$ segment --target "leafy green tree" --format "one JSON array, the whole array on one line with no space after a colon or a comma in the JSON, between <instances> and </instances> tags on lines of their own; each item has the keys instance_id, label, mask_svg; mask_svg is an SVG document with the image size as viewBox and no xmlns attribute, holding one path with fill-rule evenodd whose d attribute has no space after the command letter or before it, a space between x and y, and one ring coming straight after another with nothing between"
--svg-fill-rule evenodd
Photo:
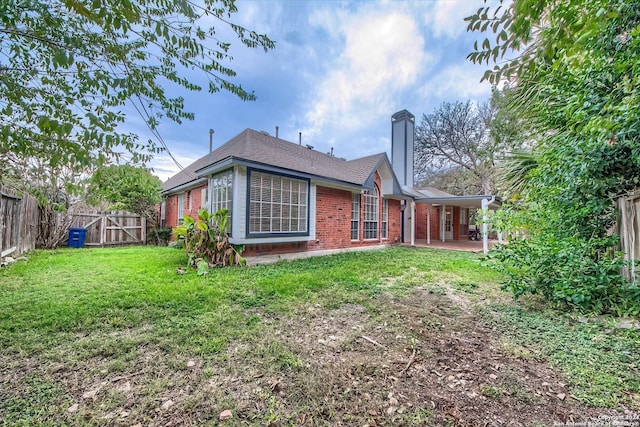
<instances>
[{"instance_id":1,"label":"leafy green tree","mask_svg":"<svg viewBox=\"0 0 640 427\"><path fill-rule=\"evenodd\" d=\"M610 235L609 230L616 220L614 200L639 186L640 180L640 2L627 0L574 0L561 2L532 0L516 0L511 6L494 10L484 7L468 19L470 31L491 31L495 35L484 39L468 57L476 63L502 62L486 72L484 78L494 83L506 78L513 83L513 94L507 106L518 115L536 141L532 151L534 162L526 175L527 192L522 204L507 213L507 224L516 224L523 229L527 239L517 239L500 249L497 255L509 277L507 285L517 295L527 292L541 292L551 300L600 311L640 311L640 295L639 290L622 282L620 274L621 259L615 252L618 237Z\"/></svg>"},{"instance_id":2,"label":"leafy green tree","mask_svg":"<svg viewBox=\"0 0 640 427\"><path fill-rule=\"evenodd\" d=\"M155 214L157 204L161 201L162 181L145 168L128 165L111 165L98 168L89 180L88 195L88 201L94 205L102 201L110 202L110 209L125 210L150 218Z\"/></svg>"},{"instance_id":3,"label":"leafy green tree","mask_svg":"<svg viewBox=\"0 0 640 427\"><path fill-rule=\"evenodd\" d=\"M501 159L498 169L497 177L504 200L515 202L522 198L529 189L530 174L534 172L538 165L536 158L530 151L523 149L511 151Z\"/></svg>"},{"instance_id":4,"label":"leafy green tree","mask_svg":"<svg viewBox=\"0 0 640 427\"><path fill-rule=\"evenodd\" d=\"M39 218L36 224L32 224L36 230L36 247L50 249L56 247L66 239L71 220L65 213L74 206L83 202L83 195L86 189L86 178L92 169L78 167L72 168L62 164L53 166L46 159L38 157L22 158L12 154L0 158L0 183L21 192L26 192L36 197L39 207Z\"/></svg>"},{"instance_id":5,"label":"leafy green tree","mask_svg":"<svg viewBox=\"0 0 640 427\"><path fill-rule=\"evenodd\" d=\"M193 118L193 114L185 110L183 97L171 97L167 91L170 83L187 90L202 90L201 86L191 80L190 70L201 72L207 80L209 92L228 91L245 100L253 100L256 96L232 81L236 73L229 67L231 42L221 36L226 30L249 48L273 49L274 44L268 37L234 24L231 19L237 9L234 0L204 0L200 2L185 0L124 0L120 1L34 0L0 1L0 143L0 158L12 155L25 159L36 157L46 161L53 167L64 165L75 169L92 165L99 165L120 157L123 151L130 154L133 162L146 160L162 148L152 141L140 142L136 135L120 131L126 119L122 109L128 102L137 109L153 132L164 117L177 122Z\"/></svg>"}]
</instances>

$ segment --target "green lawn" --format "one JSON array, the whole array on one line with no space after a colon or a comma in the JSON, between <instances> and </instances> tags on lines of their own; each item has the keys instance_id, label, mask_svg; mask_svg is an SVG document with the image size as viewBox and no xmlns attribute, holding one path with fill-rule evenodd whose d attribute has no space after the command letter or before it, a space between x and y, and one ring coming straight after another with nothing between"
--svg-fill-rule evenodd
<instances>
[{"instance_id":1,"label":"green lawn","mask_svg":"<svg viewBox=\"0 0 640 427\"><path fill-rule=\"evenodd\" d=\"M38 251L0 273L0 425L102 425L167 424L215 425L222 410L229 409L234 414L224 425L365 425L368 421L396 425L440 425L449 412L428 406L424 396L430 393L426 376L422 395L410 396L417 389L410 376L441 374L436 367L427 369L441 350L435 343L450 338L448 328L463 334L468 330L484 334L507 365L556 375L567 388L562 405L597 406L610 409L638 408L640 339L637 333L613 330L607 322L580 324L571 316L549 311L531 311L499 290L499 277L474 254L398 247L382 250L326 256L264 266L212 270L207 276L198 276L195 271L177 274L187 259L180 250L151 247ZM517 409L524 396L546 409L548 396L524 383L512 390L503 377L494 384L465 383L470 395L479 393L489 402L496 399ZM403 365L390 380L387 373L396 363ZM408 402L395 405L395 393L400 393ZM362 407L364 400L381 408Z\"/></svg>"}]
</instances>

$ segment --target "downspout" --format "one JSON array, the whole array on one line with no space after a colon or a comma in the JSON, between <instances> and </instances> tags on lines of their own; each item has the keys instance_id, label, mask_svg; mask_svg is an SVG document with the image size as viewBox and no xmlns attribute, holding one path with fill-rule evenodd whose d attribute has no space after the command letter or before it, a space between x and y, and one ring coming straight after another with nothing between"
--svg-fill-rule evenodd
<instances>
[{"instance_id":1,"label":"downspout","mask_svg":"<svg viewBox=\"0 0 640 427\"><path fill-rule=\"evenodd\" d=\"M486 255L489 251L488 244L488 223L487 225L488 217L488 208L491 203L495 202L495 195L488 199L482 199L481 205L483 212L483 223L482 227L483 231L482 230L483 236L483 251Z\"/></svg>"}]
</instances>

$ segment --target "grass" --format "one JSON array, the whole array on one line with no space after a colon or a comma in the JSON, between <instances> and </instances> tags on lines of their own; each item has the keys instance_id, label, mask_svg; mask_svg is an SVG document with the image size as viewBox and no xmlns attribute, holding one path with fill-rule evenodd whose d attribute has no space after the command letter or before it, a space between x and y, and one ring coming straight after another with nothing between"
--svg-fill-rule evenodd
<instances>
[{"instance_id":1,"label":"grass","mask_svg":"<svg viewBox=\"0 0 640 427\"><path fill-rule=\"evenodd\" d=\"M606 332L604 326L576 324L568 317L545 311L534 312L507 300L497 287L500 276L480 263L477 255L459 252L435 251L402 247L313 258L249 268L218 269L203 277L191 270L179 275L176 270L187 262L183 251L153 247L128 248L36 251L27 260L0 271L0 375L0 425L103 425L117 419L127 424L172 422L170 411L159 408L168 401L179 402L183 424L216 424L218 414L226 408L245 415L226 422L230 425L273 425L315 413L317 417L336 421L341 415L314 393L324 390L322 384L297 384L295 390L287 390L285 378L307 375L310 364L298 348L276 338L287 333L288 318L308 322L332 310L362 307L358 320L371 325L400 317L380 301L383 295L409 299L417 286L436 295L456 291L479 305L485 322L502 335L502 345L511 358L525 355L551 361L569 378L576 399L593 405L608 406L629 402L629 392L639 393L637 358L639 340L637 333ZM432 409L414 407L394 415L396 425L419 425L432 419ZM270 387L269 383L281 379L287 396L299 396L296 406L276 393L280 383ZM356 333L344 334L352 341L340 351L351 351ZM263 396L262 402L250 401L248 395ZM439 321L425 318L425 326ZM299 339L304 340L304 328Z\"/></svg>"},{"instance_id":2,"label":"grass","mask_svg":"<svg viewBox=\"0 0 640 427\"><path fill-rule=\"evenodd\" d=\"M585 324L576 321L570 315L551 310L533 310L513 304L490 304L481 309L485 319L494 328L504 334L503 342L510 352L517 353L519 357L530 359L535 356L548 360L563 371L573 389L572 398L599 407L614 407L622 402L627 401L630 394L637 394L640 389L640 368L637 363L640 352L640 333L613 329L605 321Z\"/></svg>"}]
</instances>

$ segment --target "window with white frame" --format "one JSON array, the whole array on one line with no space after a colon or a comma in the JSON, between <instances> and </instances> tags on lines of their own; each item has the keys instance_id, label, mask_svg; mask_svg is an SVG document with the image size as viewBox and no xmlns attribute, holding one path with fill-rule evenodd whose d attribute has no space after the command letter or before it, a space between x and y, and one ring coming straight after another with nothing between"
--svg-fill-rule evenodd
<instances>
[{"instance_id":1,"label":"window with white frame","mask_svg":"<svg viewBox=\"0 0 640 427\"><path fill-rule=\"evenodd\" d=\"M378 206L379 200L379 194L377 189L375 186L373 190L365 190L363 195L364 203L364 240L373 240L378 238L378 232L379 210Z\"/></svg>"},{"instance_id":2,"label":"window with white frame","mask_svg":"<svg viewBox=\"0 0 640 427\"><path fill-rule=\"evenodd\" d=\"M212 196L211 211L214 213L222 209L226 209L228 212L227 225L227 232L231 233L232 215L233 187L233 171L232 169L219 173L212 176L210 181Z\"/></svg>"},{"instance_id":3,"label":"window with white frame","mask_svg":"<svg viewBox=\"0 0 640 427\"><path fill-rule=\"evenodd\" d=\"M249 187L249 203L248 210L249 234L301 234L308 233L308 203L309 181L255 171L251 170L250 174Z\"/></svg>"},{"instance_id":4,"label":"window with white frame","mask_svg":"<svg viewBox=\"0 0 640 427\"><path fill-rule=\"evenodd\" d=\"M177 197L177 217L178 225L182 225L184 221L184 209L185 205L184 198L184 193L180 193Z\"/></svg>"},{"instance_id":5,"label":"window with white frame","mask_svg":"<svg viewBox=\"0 0 640 427\"><path fill-rule=\"evenodd\" d=\"M207 187L203 187L201 190L200 205L200 209L208 209L208 189Z\"/></svg>"},{"instance_id":6,"label":"window with white frame","mask_svg":"<svg viewBox=\"0 0 640 427\"><path fill-rule=\"evenodd\" d=\"M382 207L381 224L381 238L384 239L388 239L388 199L383 199Z\"/></svg>"},{"instance_id":7,"label":"window with white frame","mask_svg":"<svg viewBox=\"0 0 640 427\"><path fill-rule=\"evenodd\" d=\"M360 195L361 194L357 193L352 195L351 231L351 240L359 240L359 235L360 213Z\"/></svg>"}]
</instances>

